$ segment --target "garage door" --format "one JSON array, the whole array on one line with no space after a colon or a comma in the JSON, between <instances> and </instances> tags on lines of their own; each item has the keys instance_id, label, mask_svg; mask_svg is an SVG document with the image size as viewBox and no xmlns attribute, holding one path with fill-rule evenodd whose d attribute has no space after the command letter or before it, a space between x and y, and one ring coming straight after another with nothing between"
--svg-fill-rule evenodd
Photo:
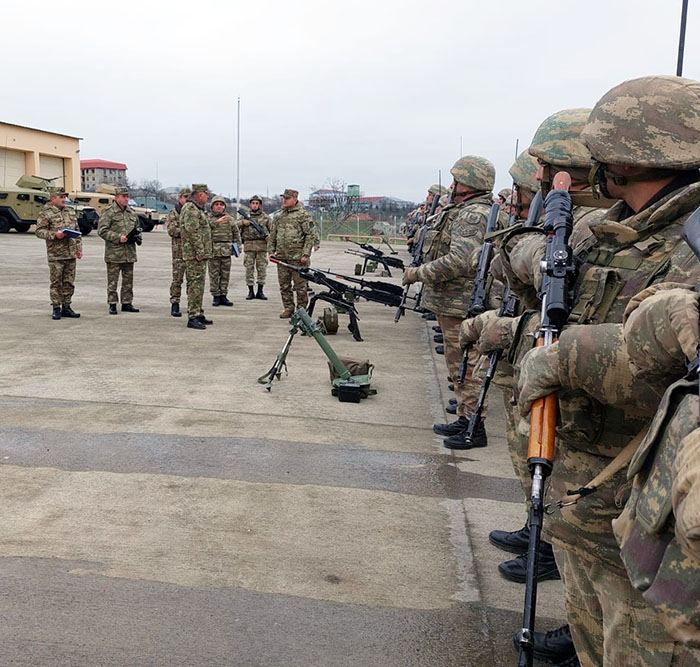
<instances>
[{"instance_id":1,"label":"garage door","mask_svg":"<svg viewBox=\"0 0 700 667\"><path fill-rule=\"evenodd\" d=\"M53 185L60 186L64 186L64 162L62 158L40 155L40 176L44 178L53 179Z\"/></svg>"},{"instance_id":2,"label":"garage door","mask_svg":"<svg viewBox=\"0 0 700 667\"><path fill-rule=\"evenodd\" d=\"M25 167L25 156L24 152L0 148L0 186L7 187L14 186L19 178L24 175Z\"/></svg>"}]
</instances>

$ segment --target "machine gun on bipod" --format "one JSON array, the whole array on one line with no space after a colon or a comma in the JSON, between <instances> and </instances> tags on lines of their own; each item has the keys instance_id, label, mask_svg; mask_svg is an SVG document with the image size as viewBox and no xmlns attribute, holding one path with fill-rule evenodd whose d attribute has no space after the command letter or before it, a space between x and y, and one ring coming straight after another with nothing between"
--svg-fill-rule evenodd
<instances>
[{"instance_id":1,"label":"machine gun on bipod","mask_svg":"<svg viewBox=\"0 0 700 667\"><path fill-rule=\"evenodd\" d=\"M314 294L309 301L307 312L312 316L316 301L324 301L335 306L339 313L346 313L349 318L348 328L357 342L363 340L359 327L359 314L355 305L356 301L361 298L365 300L380 303L393 307L398 307L402 301L403 290L400 286L380 281L370 281L308 267L294 265L286 263L272 256L270 261L287 267L297 272L303 279L323 286L326 290Z\"/></svg>"},{"instance_id":2,"label":"machine gun on bipod","mask_svg":"<svg viewBox=\"0 0 700 667\"><path fill-rule=\"evenodd\" d=\"M344 362L334 351L321 332L321 325L312 321L310 314L300 306L292 316L290 320L291 327L289 335L282 349L278 354L273 365L267 373L258 378L258 383L264 384L267 390L271 391L272 384L275 379L280 380L283 371L288 374L286 359L289 353L294 336L300 332L314 338L325 354L333 371L332 387L331 392L341 402L350 402L359 403L361 399L377 393L375 389L371 389L372 367L369 363L360 373L353 375L346 365L349 361Z\"/></svg>"},{"instance_id":3,"label":"machine gun on bipod","mask_svg":"<svg viewBox=\"0 0 700 667\"><path fill-rule=\"evenodd\" d=\"M367 266L369 262L374 262L383 266L388 275L391 276L390 267L403 271L405 267L402 259L388 255L378 248L368 243L360 243L352 241L355 245L359 246L360 250L351 249L345 250L345 253L361 257L363 258L363 263L360 270L356 270L356 275L364 275L367 271Z\"/></svg>"}]
</instances>

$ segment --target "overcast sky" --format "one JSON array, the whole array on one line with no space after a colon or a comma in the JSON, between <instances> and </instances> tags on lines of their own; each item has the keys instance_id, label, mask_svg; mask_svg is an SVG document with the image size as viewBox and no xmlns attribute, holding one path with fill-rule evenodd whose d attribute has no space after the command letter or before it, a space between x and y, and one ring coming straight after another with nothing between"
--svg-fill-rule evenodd
<instances>
[{"instance_id":1,"label":"overcast sky","mask_svg":"<svg viewBox=\"0 0 700 667\"><path fill-rule=\"evenodd\" d=\"M335 3L327 0L158 2L125 0L119 3L67 2L38 10L36 3L5 0L2 4L2 120L83 137L80 156L127 162L131 180L158 178L165 186L205 181L217 193L236 195L236 98L241 97L241 196L281 192L287 186L307 193L333 176L360 185L364 195L385 194L418 201L441 168L443 182L448 182L450 165L463 153L484 155L496 164L497 188L511 185L507 171L512 162L516 138L525 149L541 120L562 108L592 106L609 88L626 79L651 74L675 74L681 0L522 0L401 2L382 0ZM690 0L684 76L700 80L700 1Z\"/></svg>"}]
</instances>

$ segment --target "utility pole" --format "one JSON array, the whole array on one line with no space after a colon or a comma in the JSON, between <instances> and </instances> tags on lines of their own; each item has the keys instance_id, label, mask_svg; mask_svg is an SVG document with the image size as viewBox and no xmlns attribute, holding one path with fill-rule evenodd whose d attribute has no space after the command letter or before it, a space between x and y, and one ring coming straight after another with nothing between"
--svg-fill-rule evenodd
<instances>
[{"instance_id":1,"label":"utility pole","mask_svg":"<svg viewBox=\"0 0 700 667\"><path fill-rule=\"evenodd\" d=\"M682 76L683 69L684 51L686 28L688 5L688 0L682 0L682 5L681 20L679 40L678 55L676 74L676 76Z\"/></svg>"},{"instance_id":2,"label":"utility pole","mask_svg":"<svg viewBox=\"0 0 700 667\"><path fill-rule=\"evenodd\" d=\"M237 99L237 140L236 163L236 202L238 206L240 203L240 96Z\"/></svg>"}]
</instances>

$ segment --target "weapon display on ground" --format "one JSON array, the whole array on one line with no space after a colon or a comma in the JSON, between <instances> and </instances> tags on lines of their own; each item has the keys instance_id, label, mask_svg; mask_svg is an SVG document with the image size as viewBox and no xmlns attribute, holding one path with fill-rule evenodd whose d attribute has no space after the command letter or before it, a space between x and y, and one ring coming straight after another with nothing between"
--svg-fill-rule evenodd
<instances>
[{"instance_id":1,"label":"weapon display on ground","mask_svg":"<svg viewBox=\"0 0 700 667\"><path fill-rule=\"evenodd\" d=\"M265 385L267 390L271 391L272 384L275 378L280 381L283 370L288 375L286 361L294 336L300 332L314 338L328 359L338 377L332 380L332 395L337 397L340 402L350 402L359 403L361 399L377 393L371 386L372 375L370 366L366 375L352 375L332 348L321 332L321 326L313 321L306 309L299 307L292 316L290 322L291 326L289 335L283 347L269 371L257 379L258 383Z\"/></svg>"},{"instance_id":2,"label":"weapon display on ground","mask_svg":"<svg viewBox=\"0 0 700 667\"><path fill-rule=\"evenodd\" d=\"M347 314L350 320L348 328L356 341L362 341L359 325L359 314L354 303L360 298L389 306L396 307L401 304L403 291L400 286L380 281L370 281L302 266L298 266L286 263L274 257L270 257L270 261L287 267L295 271L305 280L324 286L326 290L313 295L310 300L307 313L311 315L317 301L325 301L335 306L338 311Z\"/></svg>"},{"instance_id":3,"label":"weapon display on ground","mask_svg":"<svg viewBox=\"0 0 700 667\"><path fill-rule=\"evenodd\" d=\"M138 224L133 228L132 228L126 236L127 240L126 241L127 244L135 244L139 246L142 244L142 230Z\"/></svg>"},{"instance_id":4,"label":"weapon display on ground","mask_svg":"<svg viewBox=\"0 0 700 667\"><path fill-rule=\"evenodd\" d=\"M404 262L399 258L388 255L381 250L367 243L351 242L360 247L362 250L349 249L344 251L346 253L364 258L361 270L358 275L364 275L367 270L367 266L368 262L375 262L382 265L390 277L391 275L390 267L396 268L402 271L405 269Z\"/></svg>"},{"instance_id":5,"label":"weapon display on ground","mask_svg":"<svg viewBox=\"0 0 700 667\"><path fill-rule=\"evenodd\" d=\"M488 370L484 379L477 407L470 418L470 426L464 438L469 439L476 431L481 420L486 394L503 351L499 351L496 358L495 351L490 354ZM497 315L507 317L514 317L520 303L510 288L506 288L503 295L502 303ZM541 216L543 203L541 191L537 191L531 202L524 227L534 227ZM461 385L466 378L469 349L466 349L463 355L458 374L458 381ZM483 306L485 310L485 301L476 301L473 291L468 314L472 318L472 302L476 308ZM477 281L480 278L477 272ZM480 255L480 268L482 259ZM475 293L477 282L475 281Z\"/></svg>"},{"instance_id":6,"label":"weapon display on ground","mask_svg":"<svg viewBox=\"0 0 700 667\"><path fill-rule=\"evenodd\" d=\"M537 574L544 509L545 482L552 470L554 460L558 401L556 394L550 394L534 402L530 415L530 431L527 463L532 477L531 504L528 520L529 531L523 624L518 636L519 648L519 667L531 667L533 662L534 641L533 636L536 611L537 591ZM565 172L559 172L553 180L553 188L546 197L544 227L547 239L542 269L543 277L541 321L537 339L537 347L552 346L567 321L572 304L572 285L575 274L575 264L569 240L573 226L571 197L568 192L571 182L570 176Z\"/></svg>"},{"instance_id":7,"label":"weapon display on ground","mask_svg":"<svg viewBox=\"0 0 700 667\"><path fill-rule=\"evenodd\" d=\"M269 232L265 227L261 225L242 209L238 208L236 210L238 214L249 222L257 234L261 235L264 240L269 236Z\"/></svg>"}]
</instances>

